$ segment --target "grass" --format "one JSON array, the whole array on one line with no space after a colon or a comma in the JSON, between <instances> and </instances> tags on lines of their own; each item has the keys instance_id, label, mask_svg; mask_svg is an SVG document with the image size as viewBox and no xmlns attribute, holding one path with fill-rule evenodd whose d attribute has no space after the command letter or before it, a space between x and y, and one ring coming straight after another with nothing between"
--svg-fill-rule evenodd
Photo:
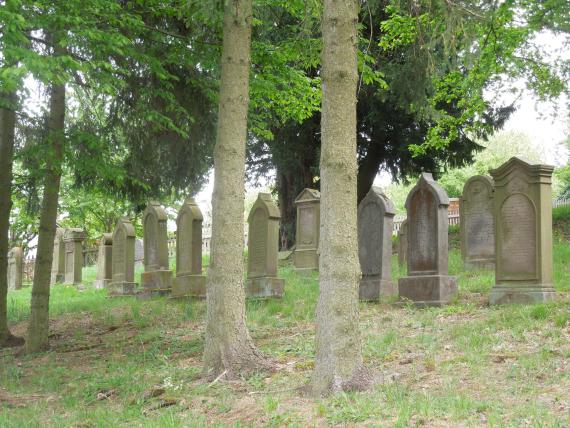
<instances>
[{"instance_id":1,"label":"grass","mask_svg":"<svg viewBox=\"0 0 570 428\"><path fill-rule=\"evenodd\" d=\"M85 291L59 285L52 287L50 306L51 351L32 357L18 357L12 349L0 353L0 427L73 426L89 427L130 426L152 427L337 426L514 426L562 427L570 425L570 245L557 239L554 249L556 287L562 296L558 303L530 306L489 307L484 299L495 281L492 271L463 271L458 249L450 251L450 273L459 276L460 297L456 303L442 308L418 309L368 303L360 304L363 352L366 363L381 373L383 381L369 391L315 399L302 396L298 389L309 382L314 362L314 314L318 292L318 274L299 275L288 265L279 269L287 284L283 300L247 301L247 322L255 343L282 366L273 376L259 374L234 382L208 382L201 376L205 301L176 301L165 298L143 301L130 298L106 298L106 291L92 289L90 285L95 275L93 268L84 269ZM9 293L9 319L16 334L25 334L30 296L30 288ZM393 278L404 275L393 258ZM164 392L155 398L152 391Z\"/></svg>"}]
</instances>

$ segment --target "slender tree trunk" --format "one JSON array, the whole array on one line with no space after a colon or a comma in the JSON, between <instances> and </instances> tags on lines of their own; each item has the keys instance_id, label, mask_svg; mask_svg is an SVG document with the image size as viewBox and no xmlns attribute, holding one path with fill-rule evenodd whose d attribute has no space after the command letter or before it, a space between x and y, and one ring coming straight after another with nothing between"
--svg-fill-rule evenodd
<instances>
[{"instance_id":1,"label":"slender tree trunk","mask_svg":"<svg viewBox=\"0 0 570 428\"><path fill-rule=\"evenodd\" d=\"M12 203L11 197L13 156L15 135L15 112L17 101L17 97L15 92L8 93L0 93L2 109L0 107L0 347L9 346L15 346L23 344L23 339L13 336L8 328L7 311L7 301L8 283L7 279L8 261L7 257L9 249L9 220Z\"/></svg>"},{"instance_id":2,"label":"slender tree trunk","mask_svg":"<svg viewBox=\"0 0 570 428\"><path fill-rule=\"evenodd\" d=\"M212 202L212 229L211 256L207 282L207 314L204 359L205 372L210 376L224 375L231 377L270 367L268 362L255 347L245 324L245 304L243 251L244 247L244 221L243 217L245 166L245 154L247 123L252 7L251 0L230 0L226 2L224 16L224 29L217 137L214 155L215 180Z\"/></svg>"},{"instance_id":3,"label":"slender tree trunk","mask_svg":"<svg viewBox=\"0 0 570 428\"><path fill-rule=\"evenodd\" d=\"M360 272L357 241L357 173L356 150L356 101L357 67L356 57L358 0L325 0L323 17L322 88L323 93L321 127L322 137L320 169L321 179L321 219L319 277L320 291L316 312L316 358L313 376L313 391L318 395L344 390L363 389L370 383L369 376L363 365L359 327L358 290Z\"/></svg>"},{"instance_id":4,"label":"slender tree trunk","mask_svg":"<svg viewBox=\"0 0 570 428\"><path fill-rule=\"evenodd\" d=\"M50 94L50 114L48 122L48 133L47 142L49 148L44 186L44 192L41 209L38 242L32 292L30 318L25 349L26 353L39 352L48 348L49 316L50 277L53 255L53 245L55 237L58 202L65 135L65 83L52 83ZM55 56L61 55L63 50L56 41L54 51Z\"/></svg>"}]
</instances>

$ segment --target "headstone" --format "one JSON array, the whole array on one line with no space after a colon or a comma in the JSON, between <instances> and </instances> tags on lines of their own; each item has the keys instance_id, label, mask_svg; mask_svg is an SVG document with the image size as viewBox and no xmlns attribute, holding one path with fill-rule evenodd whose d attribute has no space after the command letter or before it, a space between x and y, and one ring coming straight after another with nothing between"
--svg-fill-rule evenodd
<instances>
[{"instance_id":1,"label":"headstone","mask_svg":"<svg viewBox=\"0 0 570 428\"><path fill-rule=\"evenodd\" d=\"M150 202L145 210L143 214L143 233L144 255L144 264L145 270L141 277L141 284L145 290L157 294L163 294L170 293L172 286L172 272L169 268L168 247L167 222L168 218L165 210L156 202Z\"/></svg>"},{"instance_id":2,"label":"headstone","mask_svg":"<svg viewBox=\"0 0 570 428\"><path fill-rule=\"evenodd\" d=\"M494 205L495 222L496 284L491 291L490 304L525 303L538 303L554 300L556 295L553 286L552 221L552 206L551 183L553 166L538 164L531 164L521 159L514 157L498 168L490 171L495 184Z\"/></svg>"},{"instance_id":3,"label":"headstone","mask_svg":"<svg viewBox=\"0 0 570 428\"><path fill-rule=\"evenodd\" d=\"M399 293L401 298L412 302L418 306L439 306L448 302L457 294L457 283L456 278L448 275L448 198L446 193L433 179L431 173L422 173L418 182L408 195L406 202L408 225L407 276L399 279Z\"/></svg>"},{"instance_id":4,"label":"headstone","mask_svg":"<svg viewBox=\"0 0 570 428\"><path fill-rule=\"evenodd\" d=\"M293 256L295 269L300 270L318 270L319 266L319 258L318 251L320 228L320 194L317 190L305 188L294 201L297 207L296 232L296 248Z\"/></svg>"},{"instance_id":5,"label":"headstone","mask_svg":"<svg viewBox=\"0 0 570 428\"><path fill-rule=\"evenodd\" d=\"M112 249L113 235L110 233L104 233L101 237L98 250L97 267L96 279L94 282L94 288L100 289L107 288L112 280Z\"/></svg>"},{"instance_id":6,"label":"headstone","mask_svg":"<svg viewBox=\"0 0 570 428\"><path fill-rule=\"evenodd\" d=\"M406 218L402 223L398 232L398 263L400 268L406 266L407 255L408 237L408 221Z\"/></svg>"},{"instance_id":7,"label":"headstone","mask_svg":"<svg viewBox=\"0 0 570 428\"><path fill-rule=\"evenodd\" d=\"M8 256L8 290L18 290L22 288L23 266L23 249L20 247L14 247L9 251Z\"/></svg>"},{"instance_id":8,"label":"headstone","mask_svg":"<svg viewBox=\"0 0 570 428\"><path fill-rule=\"evenodd\" d=\"M50 285L63 282L65 277L65 245L63 240L65 232L65 229L61 228L57 228L54 240L53 259L51 272Z\"/></svg>"},{"instance_id":9,"label":"headstone","mask_svg":"<svg viewBox=\"0 0 570 428\"><path fill-rule=\"evenodd\" d=\"M176 248L176 277L173 282L171 297L180 297L189 296L202 298L206 298L206 278L202 273L202 226L203 216L199 207L196 203L193 198L187 198L179 211L177 219Z\"/></svg>"},{"instance_id":10,"label":"headstone","mask_svg":"<svg viewBox=\"0 0 570 428\"><path fill-rule=\"evenodd\" d=\"M378 187L372 187L368 193L358 206L358 230L359 258L362 275L359 288L359 296L361 300L377 301L382 300L389 300L397 296L398 292L391 278L392 241L393 221L395 210L394 205Z\"/></svg>"},{"instance_id":11,"label":"headstone","mask_svg":"<svg viewBox=\"0 0 570 428\"><path fill-rule=\"evenodd\" d=\"M112 267L112 281L109 285L109 295L133 295L137 285L134 281L134 261L135 241L136 237L134 227L128 218L121 218L117 224L113 236Z\"/></svg>"},{"instance_id":12,"label":"headstone","mask_svg":"<svg viewBox=\"0 0 570 428\"><path fill-rule=\"evenodd\" d=\"M137 238L135 241L135 269L139 268L144 266L144 247L143 240Z\"/></svg>"},{"instance_id":13,"label":"headstone","mask_svg":"<svg viewBox=\"0 0 570 428\"><path fill-rule=\"evenodd\" d=\"M494 225L493 206L493 180L486 176L478 175L468 179L464 186L460 206L461 252L465 268L479 268L494 269L495 263Z\"/></svg>"},{"instance_id":14,"label":"headstone","mask_svg":"<svg viewBox=\"0 0 570 428\"><path fill-rule=\"evenodd\" d=\"M251 209L248 219L249 226L248 231L248 273L246 285L246 297L255 298L283 297L284 280L277 277L280 211L268 193L259 193L258 197Z\"/></svg>"},{"instance_id":15,"label":"headstone","mask_svg":"<svg viewBox=\"0 0 570 428\"><path fill-rule=\"evenodd\" d=\"M83 257L83 242L86 237L85 233L82 229L76 228L66 229L64 236L65 250L65 272L64 283L77 285L81 284L82 279Z\"/></svg>"}]
</instances>

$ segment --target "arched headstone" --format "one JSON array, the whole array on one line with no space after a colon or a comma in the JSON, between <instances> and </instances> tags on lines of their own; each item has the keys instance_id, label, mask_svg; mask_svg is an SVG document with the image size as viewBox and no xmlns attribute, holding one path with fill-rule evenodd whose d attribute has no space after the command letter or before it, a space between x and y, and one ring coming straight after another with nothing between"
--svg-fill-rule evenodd
<instances>
[{"instance_id":1,"label":"arched headstone","mask_svg":"<svg viewBox=\"0 0 570 428\"><path fill-rule=\"evenodd\" d=\"M496 257L496 284L491 291L490 304L521 303L538 303L554 300L556 295L553 285L552 226L552 207L551 180L554 167L540 164L531 164L521 159L514 157L498 168L490 171L495 184L494 209L496 225L495 245Z\"/></svg>"},{"instance_id":2,"label":"arched headstone","mask_svg":"<svg viewBox=\"0 0 570 428\"><path fill-rule=\"evenodd\" d=\"M22 288L23 266L23 249L20 247L14 247L9 251L8 256L8 290L18 290Z\"/></svg>"},{"instance_id":3,"label":"arched headstone","mask_svg":"<svg viewBox=\"0 0 570 428\"><path fill-rule=\"evenodd\" d=\"M280 214L279 209L268 193L259 193L258 197L251 209L248 219L249 226L248 235L248 278L246 284L246 297L253 298L282 297L284 285L284 280L277 277L277 267L279 236L279 226Z\"/></svg>"},{"instance_id":4,"label":"arched headstone","mask_svg":"<svg viewBox=\"0 0 570 428\"><path fill-rule=\"evenodd\" d=\"M401 298L410 301L419 306L438 306L449 302L457 292L457 282L455 277L448 275L448 208L449 200L446 193L433 179L431 173L423 173L415 187L410 192L406 201L408 225L407 276L399 279L399 293Z\"/></svg>"},{"instance_id":5,"label":"arched headstone","mask_svg":"<svg viewBox=\"0 0 570 428\"><path fill-rule=\"evenodd\" d=\"M493 180L486 176L478 175L468 179L464 186L460 204L461 252L465 268L471 268L475 267L493 269L495 265L494 223L493 206Z\"/></svg>"},{"instance_id":6,"label":"arched headstone","mask_svg":"<svg viewBox=\"0 0 570 428\"><path fill-rule=\"evenodd\" d=\"M61 228L57 228L54 240L53 256L50 283L52 285L63 282L65 277L65 246L63 238L65 233L65 229Z\"/></svg>"},{"instance_id":7,"label":"arched headstone","mask_svg":"<svg viewBox=\"0 0 570 428\"><path fill-rule=\"evenodd\" d=\"M393 220L395 213L395 206L378 187L372 187L368 193L358 206L358 231L359 257L362 274L359 289L359 296L361 300L388 300L397 296L398 292L391 279L392 238Z\"/></svg>"},{"instance_id":8,"label":"arched headstone","mask_svg":"<svg viewBox=\"0 0 570 428\"><path fill-rule=\"evenodd\" d=\"M145 210L143 214L143 234L144 256L144 266L145 270L141 277L141 284L145 290L160 294L169 293L172 287L172 272L169 268L167 227L167 215L165 210L156 202L150 202Z\"/></svg>"},{"instance_id":9,"label":"arched headstone","mask_svg":"<svg viewBox=\"0 0 570 428\"><path fill-rule=\"evenodd\" d=\"M202 298L206 298L206 278L202 273L202 228L203 216L199 207L196 203L193 198L187 198L179 211L177 218L176 249L176 278L174 279L171 296L176 297L190 296Z\"/></svg>"},{"instance_id":10,"label":"arched headstone","mask_svg":"<svg viewBox=\"0 0 570 428\"><path fill-rule=\"evenodd\" d=\"M65 250L65 272L64 283L77 285L81 284L82 280L83 254L83 242L86 237L84 230L78 228L66 229L64 236Z\"/></svg>"},{"instance_id":11,"label":"arched headstone","mask_svg":"<svg viewBox=\"0 0 570 428\"><path fill-rule=\"evenodd\" d=\"M318 251L320 228L320 194L317 190L305 188L294 201L297 207L296 232L296 245L293 257L294 265L297 270L318 270L319 266L319 260Z\"/></svg>"},{"instance_id":12,"label":"arched headstone","mask_svg":"<svg viewBox=\"0 0 570 428\"><path fill-rule=\"evenodd\" d=\"M99 289L106 288L112 280L112 249L113 235L110 233L104 233L101 238L99 244L98 251L97 268L96 279L94 282L94 287Z\"/></svg>"},{"instance_id":13,"label":"arched headstone","mask_svg":"<svg viewBox=\"0 0 570 428\"><path fill-rule=\"evenodd\" d=\"M112 281L109 285L109 295L133 295L137 285L134 281L134 261L135 241L136 237L134 227L128 218L121 218L117 224L113 236L112 267Z\"/></svg>"}]
</instances>

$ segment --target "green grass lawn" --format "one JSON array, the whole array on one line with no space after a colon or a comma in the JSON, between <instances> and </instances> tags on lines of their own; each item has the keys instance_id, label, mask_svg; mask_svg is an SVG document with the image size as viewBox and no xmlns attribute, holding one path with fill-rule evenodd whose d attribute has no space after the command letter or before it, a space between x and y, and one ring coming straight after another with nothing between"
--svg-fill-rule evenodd
<instances>
[{"instance_id":1,"label":"green grass lawn","mask_svg":"<svg viewBox=\"0 0 570 428\"><path fill-rule=\"evenodd\" d=\"M457 303L441 308L418 309L361 302L361 325L365 362L382 374L383 381L368 392L343 394L317 400L303 396L298 390L310 380L314 357L314 314L318 290L317 274L299 275L290 267L282 267L279 274L287 280L284 299L247 302L248 324L257 345L281 366L274 375L256 375L240 381L208 383L201 375L205 301L175 301L165 298L141 302L133 298L106 298L106 290L94 290L88 285L82 292L68 286L53 286L51 296L50 351L34 357L16 357L13 349L0 352L0 427L91 427L136 426L146 427L251 426L443 426L570 427L570 244L557 240L554 249L556 288L560 293L559 301L548 305L489 307L485 299L494 282L493 271L463 271L459 251L450 251L450 272L459 276L460 294ZM30 288L8 293L9 317L17 334L25 334L30 295ZM84 280L87 285L95 278L94 268L84 269ZM393 273L396 279L401 275L394 256Z\"/></svg>"}]
</instances>

